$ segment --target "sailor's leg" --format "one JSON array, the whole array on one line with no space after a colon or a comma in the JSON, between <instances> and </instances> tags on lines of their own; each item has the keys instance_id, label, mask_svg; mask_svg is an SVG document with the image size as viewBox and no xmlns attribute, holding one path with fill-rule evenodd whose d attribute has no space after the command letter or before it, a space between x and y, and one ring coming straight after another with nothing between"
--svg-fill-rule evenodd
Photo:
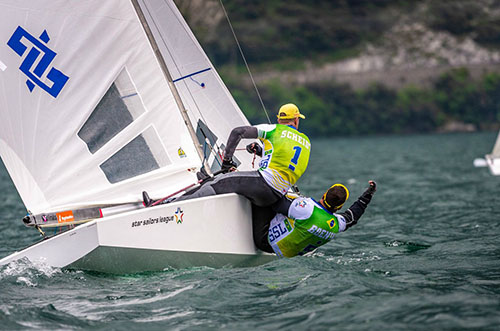
<instances>
[{"instance_id":1,"label":"sailor's leg","mask_svg":"<svg viewBox=\"0 0 500 331\"><path fill-rule=\"evenodd\" d=\"M281 194L269 186L257 171L239 171L241 172L236 172L225 174L224 177L216 178L211 184L217 194L232 193L236 193L245 196L253 203L258 206L268 206L276 202L281 198Z\"/></svg>"},{"instance_id":2,"label":"sailor's leg","mask_svg":"<svg viewBox=\"0 0 500 331\"><path fill-rule=\"evenodd\" d=\"M270 253L274 253L274 252L268 241L268 235L270 223L272 219L276 214L271 207L259 207L253 204L252 205L252 223L254 244L261 250Z\"/></svg>"},{"instance_id":3,"label":"sailor's leg","mask_svg":"<svg viewBox=\"0 0 500 331\"><path fill-rule=\"evenodd\" d=\"M211 182L210 182L203 185L202 186L191 191L186 192L185 194L174 200L175 202L182 201L190 199L198 198L208 196L215 195L216 193L212 186L211 187Z\"/></svg>"},{"instance_id":4,"label":"sailor's leg","mask_svg":"<svg viewBox=\"0 0 500 331\"><path fill-rule=\"evenodd\" d=\"M215 179L203 185L193 193L189 192L174 201L180 201L214 195L216 194L235 193L240 194L248 198L253 203L259 206L267 206L273 204L281 198L281 194L270 187L264 180L257 171L244 171L240 172L233 172L217 176Z\"/></svg>"},{"instance_id":5,"label":"sailor's leg","mask_svg":"<svg viewBox=\"0 0 500 331\"><path fill-rule=\"evenodd\" d=\"M234 177L239 173L233 172L219 175L213 180L209 182L204 184L200 187L191 191L186 192L185 194L175 200L176 201L180 201L208 196L219 194L236 192L230 188L234 187L236 182L239 180ZM217 186L219 188L218 190L213 186Z\"/></svg>"},{"instance_id":6,"label":"sailor's leg","mask_svg":"<svg viewBox=\"0 0 500 331\"><path fill-rule=\"evenodd\" d=\"M279 213L284 215L288 215L288 212L290 207L292 203L292 200L285 195L284 195L275 203L271 206L271 207L275 213Z\"/></svg>"}]
</instances>

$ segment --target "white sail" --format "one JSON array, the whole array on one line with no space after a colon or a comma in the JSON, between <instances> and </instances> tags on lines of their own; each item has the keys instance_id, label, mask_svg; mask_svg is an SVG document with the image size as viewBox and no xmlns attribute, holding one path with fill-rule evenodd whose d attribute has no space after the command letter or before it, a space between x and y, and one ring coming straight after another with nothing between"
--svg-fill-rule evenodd
<instances>
[{"instance_id":1,"label":"white sail","mask_svg":"<svg viewBox=\"0 0 500 331\"><path fill-rule=\"evenodd\" d=\"M496 142L490 155L495 158L500 158L500 130L499 132L496 141Z\"/></svg>"},{"instance_id":2,"label":"white sail","mask_svg":"<svg viewBox=\"0 0 500 331\"><path fill-rule=\"evenodd\" d=\"M486 162L492 175L500 176L500 130L495 143L495 144L491 153L485 156Z\"/></svg>"},{"instance_id":3,"label":"white sail","mask_svg":"<svg viewBox=\"0 0 500 331\"><path fill-rule=\"evenodd\" d=\"M213 171L218 169L218 161L213 158L226 141L232 128L249 124L191 31L172 0L138 0L140 7L153 34L177 89L187 110L192 123L197 132L200 143L210 142L214 147L204 145L204 150ZM251 170L251 155L243 151L237 151L234 156L242 163L238 169L242 170Z\"/></svg>"},{"instance_id":4,"label":"white sail","mask_svg":"<svg viewBox=\"0 0 500 331\"><path fill-rule=\"evenodd\" d=\"M141 190L148 190L152 196L163 196L196 181L195 171L201 166L201 161L143 27L131 2L120 0L55 1L51 0L0 0L0 155L27 208L36 213L97 204L118 203L140 200ZM182 58L183 51L188 63L190 50L179 50ZM192 70L187 64L185 71L175 73L176 77ZM238 122L245 123L244 117L239 115ZM221 104L214 101L214 108ZM225 128L235 123L230 121Z\"/></svg>"},{"instance_id":5,"label":"white sail","mask_svg":"<svg viewBox=\"0 0 500 331\"><path fill-rule=\"evenodd\" d=\"M141 0L0 0L0 154L26 206L33 213L30 225L39 228L83 224L0 259L0 266L22 259L54 266L118 273L163 270L167 267L249 265L264 263L273 259L274 255L258 253L252 237L252 217L250 201L234 193L176 202L145 208L139 203L108 207L103 205L141 200L141 191L147 190L153 198L169 194L197 181L196 171L205 163L216 169L219 161L211 151L219 153L233 126L248 124L187 26L171 1ZM240 161L249 155L239 153Z\"/></svg>"}]
</instances>

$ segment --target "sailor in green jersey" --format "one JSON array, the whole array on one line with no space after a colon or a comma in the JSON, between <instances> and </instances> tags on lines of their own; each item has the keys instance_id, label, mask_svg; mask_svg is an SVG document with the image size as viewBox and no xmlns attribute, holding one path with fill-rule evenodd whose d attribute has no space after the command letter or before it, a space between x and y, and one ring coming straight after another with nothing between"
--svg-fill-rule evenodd
<instances>
[{"instance_id":1,"label":"sailor in green jersey","mask_svg":"<svg viewBox=\"0 0 500 331\"><path fill-rule=\"evenodd\" d=\"M311 145L308 137L304 134L299 132L292 126L280 124L274 125L259 125L255 127L258 129L258 137L262 142L264 146L263 152L256 147L258 154L262 156L259 171L267 183L269 185L284 195L292 185L295 184L307 168L310 152Z\"/></svg>"},{"instance_id":2,"label":"sailor in green jersey","mask_svg":"<svg viewBox=\"0 0 500 331\"><path fill-rule=\"evenodd\" d=\"M308 164L311 147L309 139L305 134L298 131L299 119L305 117L294 104L287 104L278 109L278 124L239 127L232 130L226 145L222 169L228 173L218 176L213 180L206 183L199 188L188 192L174 201L179 201L217 194L221 194L234 192L247 197L255 206L269 206L277 202L304 173ZM256 171L248 171L234 172L236 165L232 160L233 153L242 138L251 139L259 139L263 144L263 148L256 143L248 145L246 150L261 156L260 168Z\"/></svg>"},{"instance_id":3,"label":"sailor in green jersey","mask_svg":"<svg viewBox=\"0 0 500 331\"><path fill-rule=\"evenodd\" d=\"M346 230L357 222L371 200L372 196L376 190L376 185L375 181L369 181L369 186L366 190L350 208L341 213L336 213L347 200L349 193L346 187L340 184L335 184L323 195L322 199L318 202L311 198L297 198L282 206L286 215L278 214L272 219L268 231L268 242L271 247L259 247L266 251L275 253L280 257L291 257L308 253L327 243L338 233Z\"/></svg>"}]
</instances>

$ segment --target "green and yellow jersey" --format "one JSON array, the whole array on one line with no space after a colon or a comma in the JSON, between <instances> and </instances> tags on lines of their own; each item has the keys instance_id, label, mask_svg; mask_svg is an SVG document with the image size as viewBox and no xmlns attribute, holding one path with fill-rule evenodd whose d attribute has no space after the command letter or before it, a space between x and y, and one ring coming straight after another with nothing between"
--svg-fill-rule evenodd
<instances>
[{"instance_id":1,"label":"green and yellow jersey","mask_svg":"<svg viewBox=\"0 0 500 331\"><path fill-rule=\"evenodd\" d=\"M293 184L295 184L305 171L308 164L310 154L311 144L308 137L293 127L280 124L272 125L259 125L255 127L258 129L258 139L262 141L264 146L262 158L259 170L266 182L272 187L281 193L285 194Z\"/></svg>"},{"instance_id":2,"label":"green and yellow jersey","mask_svg":"<svg viewBox=\"0 0 500 331\"><path fill-rule=\"evenodd\" d=\"M337 214L333 214L324 209L321 205L311 198L297 198L292 203L288 212L288 217L278 213L273 219L270 224L268 237L270 245L279 257L291 257L305 254L312 251L328 242L338 233L346 230L346 221L343 215Z\"/></svg>"}]
</instances>

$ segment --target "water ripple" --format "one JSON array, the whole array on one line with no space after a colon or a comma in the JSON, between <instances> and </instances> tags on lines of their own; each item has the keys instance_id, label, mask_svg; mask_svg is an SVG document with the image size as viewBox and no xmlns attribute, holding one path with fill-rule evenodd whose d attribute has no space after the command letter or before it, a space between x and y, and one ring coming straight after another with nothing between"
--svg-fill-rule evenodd
<instances>
[{"instance_id":1,"label":"water ripple","mask_svg":"<svg viewBox=\"0 0 500 331\"><path fill-rule=\"evenodd\" d=\"M353 138L341 138L314 141L309 168L299 184L303 193L318 198L331 183L339 182L348 184L353 199L363 191L369 179L376 179L380 187L371 204L358 224L309 256L278 260L258 267L213 269L208 268L167 269L162 272L115 276L88 272L62 270L23 260L0 268L0 329L45 329L210 330L229 329L288 330L337 329L346 330L467 329L496 330L500 324L500 281L498 240L500 233L500 178L490 176L486 169L472 168L471 160L490 151L495 137L492 133L475 134ZM6 174L0 170L0 255L4 256L40 239L38 233L25 228L19 221L25 210Z\"/></svg>"}]
</instances>

